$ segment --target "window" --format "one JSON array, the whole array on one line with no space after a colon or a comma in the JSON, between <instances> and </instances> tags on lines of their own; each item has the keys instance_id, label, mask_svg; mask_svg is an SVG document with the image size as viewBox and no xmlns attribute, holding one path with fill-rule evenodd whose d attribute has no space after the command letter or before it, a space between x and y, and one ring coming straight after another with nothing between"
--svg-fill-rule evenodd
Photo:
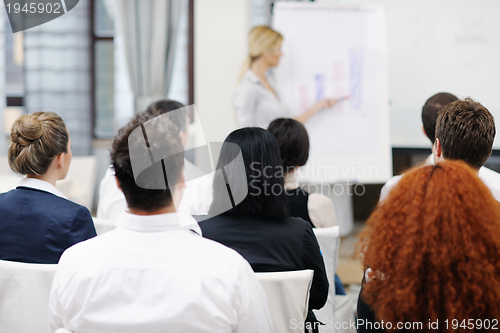
<instances>
[{"instance_id":1,"label":"window","mask_svg":"<svg viewBox=\"0 0 500 333\"><path fill-rule=\"evenodd\" d=\"M98 138L108 138L113 136L114 130L114 62L114 21L111 15L108 11L103 0L92 0L91 9L91 20L93 44L91 46L92 58L91 56L93 83L92 99L94 136Z\"/></svg>"},{"instance_id":2,"label":"window","mask_svg":"<svg viewBox=\"0 0 500 333\"><path fill-rule=\"evenodd\" d=\"M123 49L123 40L115 35L115 24L112 13L108 11L106 0L91 0L92 45L91 49L92 55L92 63L93 87L92 96L94 137L99 138L111 138L121 126L127 123L133 113L133 95L127 82L125 55ZM185 104L193 104L193 50L192 46L193 24L193 7L194 0L182 0L181 16L179 23L176 51L173 67L174 67L169 89L168 98L174 99Z\"/></svg>"},{"instance_id":3,"label":"window","mask_svg":"<svg viewBox=\"0 0 500 333\"><path fill-rule=\"evenodd\" d=\"M8 18L4 16L5 46L5 84L6 108L4 114L4 130L7 135L10 133L10 129L13 122L24 113L24 96L25 92L24 85L24 48L23 41L24 33L20 32L13 34Z\"/></svg>"}]
</instances>

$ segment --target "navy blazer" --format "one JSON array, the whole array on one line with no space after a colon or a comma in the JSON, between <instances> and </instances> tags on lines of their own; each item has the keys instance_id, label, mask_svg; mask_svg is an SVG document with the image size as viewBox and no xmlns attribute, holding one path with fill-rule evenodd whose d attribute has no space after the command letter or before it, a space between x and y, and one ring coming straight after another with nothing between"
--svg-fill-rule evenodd
<instances>
[{"instance_id":1,"label":"navy blazer","mask_svg":"<svg viewBox=\"0 0 500 333\"><path fill-rule=\"evenodd\" d=\"M249 262L255 272L272 272L310 269L314 271L313 280L310 291L309 310L322 308L327 300L329 287L322 255L316 238L310 224L301 218L290 217L283 221L277 221L261 217L248 215L238 212L231 211L200 222L203 237L209 238L225 245L237 251Z\"/></svg>"},{"instance_id":2,"label":"navy blazer","mask_svg":"<svg viewBox=\"0 0 500 333\"><path fill-rule=\"evenodd\" d=\"M28 187L18 187L8 192L0 194L0 259L20 262L33 263L56 264L64 251L69 247L79 242L97 236L91 215L87 208L48 192Z\"/></svg>"}]
</instances>

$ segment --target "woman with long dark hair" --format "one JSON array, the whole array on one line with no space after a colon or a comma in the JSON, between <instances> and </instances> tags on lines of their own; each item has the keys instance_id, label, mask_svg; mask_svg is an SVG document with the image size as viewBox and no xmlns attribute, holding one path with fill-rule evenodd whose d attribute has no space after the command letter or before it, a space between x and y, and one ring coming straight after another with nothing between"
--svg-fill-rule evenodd
<instances>
[{"instance_id":1,"label":"woman with long dark hair","mask_svg":"<svg viewBox=\"0 0 500 333\"><path fill-rule=\"evenodd\" d=\"M300 218L290 217L284 185L284 177L278 144L273 136L265 129L252 127L236 130L227 137L221 151L217 169L224 168L225 172L217 172L214 179L214 196L209 215L215 215L200 223L203 236L221 243L239 252L251 265L255 272L271 272L310 269L315 270L310 294L308 322L313 322L315 318L311 310L323 307L328 295L328 284L323 259L315 236L309 223ZM240 182L232 178L236 177L227 166L234 162L238 152L234 150L235 145L239 146L246 172L246 181ZM231 193L242 190L235 188L234 184L240 184L248 195L240 202L235 201L235 206L220 215L216 215L227 205L228 189Z\"/></svg>"}]
</instances>

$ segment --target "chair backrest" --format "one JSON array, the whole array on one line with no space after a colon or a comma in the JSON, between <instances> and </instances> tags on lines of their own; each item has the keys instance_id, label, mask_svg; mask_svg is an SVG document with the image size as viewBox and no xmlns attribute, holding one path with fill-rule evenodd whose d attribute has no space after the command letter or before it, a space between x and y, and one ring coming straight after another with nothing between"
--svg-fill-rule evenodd
<instances>
[{"instance_id":1,"label":"chair backrest","mask_svg":"<svg viewBox=\"0 0 500 333\"><path fill-rule=\"evenodd\" d=\"M53 278L57 267L55 264L33 264L5 261L0 259L0 333L10 333L14 332L19 333L45 333L49 331L48 307L49 303L49 296Z\"/></svg>"},{"instance_id":2,"label":"chair backrest","mask_svg":"<svg viewBox=\"0 0 500 333\"><path fill-rule=\"evenodd\" d=\"M99 235L100 235L116 228L116 221L109 220L93 217L94 225L98 236Z\"/></svg>"},{"instance_id":3,"label":"chair backrest","mask_svg":"<svg viewBox=\"0 0 500 333\"><path fill-rule=\"evenodd\" d=\"M304 322L307 315L309 297L309 293L313 276L313 270L302 270L300 271L274 272L272 273L255 273L255 274L266 294L273 324L275 332L304 332Z\"/></svg>"},{"instance_id":4,"label":"chair backrest","mask_svg":"<svg viewBox=\"0 0 500 333\"><path fill-rule=\"evenodd\" d=\"M334 227L320 228L315 228L313 229L319 244L324 260L329 286L329 294L325 306L319 310L313 310L318 320L324 323L334 323L335 315L335 274L338 263L338 251L340 243L340 230L339 226L332 226ZM320 332L334 331L334 325L329 324L325 326L319 326Z\"/></svg>"}]
</instances>

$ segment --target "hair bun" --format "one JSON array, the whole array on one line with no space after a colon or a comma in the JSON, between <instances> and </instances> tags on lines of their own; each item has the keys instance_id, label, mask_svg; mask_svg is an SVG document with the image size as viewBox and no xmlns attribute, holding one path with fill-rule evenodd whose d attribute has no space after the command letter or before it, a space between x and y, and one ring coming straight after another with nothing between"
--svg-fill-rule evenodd
<instances>
[{"instance_id":1,"label":"hair bun","mask_svg":"<svg viewBox=\"0 0 500 333\"><path fill-rule=\"evenodd\" d=\"M38 118L38 115L32 114L30 115L23 115L13 124L11 134L11 141L20 144L24 146L28 145L32 142L39 139L43 134L43 128L41 123Z\"/></svg>"}]
</instances>

